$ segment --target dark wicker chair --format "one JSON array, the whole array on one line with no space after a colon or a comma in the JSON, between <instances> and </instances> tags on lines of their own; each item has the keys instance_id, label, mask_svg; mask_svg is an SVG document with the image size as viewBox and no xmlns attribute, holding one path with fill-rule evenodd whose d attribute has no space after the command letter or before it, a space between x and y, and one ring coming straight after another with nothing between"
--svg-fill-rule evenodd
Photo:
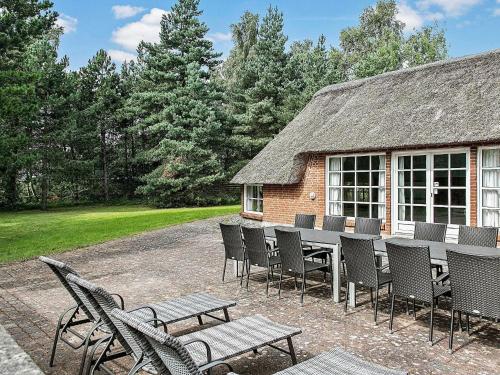
<instances>
[{"instance_id":1,"label":"dark wicker chair","mask_svg":"<svg viewBox=\"0 0 500 375\"><path fill-rule=\"evenodd\" d=\"M300 300L302 305L304 297L306 274L313 271L322 271L326 272L332 270L332 261L330 253L326 250L320 250L304 255L300 232L291 230L289 231L280 230L276 229L275 232L282 265L280 274L279 289L279 297L281 294L281 286L284 273L292 273L296 281L297 276L302 276L301 292L301 296ZM318 263L308 259L323 253L329 253L329 264ZM332 276L330 286L333 296L333 278Z\"/></svg>"},{"instance_id":2,"label":"dark wicker chair","mask_svg":"<svg viewBox=\"0 0 500 375\"><path fill-rule=\"evenodd\" d=\"M458 243L460 244L476 246L489 247L497 247L498 228L490 227L473 227L461 225L459 228Z\"/></svg>"},{"instance_id":3,"label":"dark wicker chair","mask_svg":"<svg viewBox=\"0 0 500 375\"><path fill-rule=\"evenodd\" d=\"M345 232L346 218L345 216L339 216L325 215L323 218L322 230L332 231L339 232Z\"/></svg>"},{"instance_id":4,"label":"dark wicker chair","mask_svg":"<svg viewBox=\"0 0 500 375\"><path fill-rule=\"evenodd\" d=\"M414 239L419 240L431 241L440 242L445 242L446 233L447 229L447 224L441 224L421 222L415 222Z\"/></svg>"},{"instance_id":5,"label":"dark wicker chair","mask_svg":"<svg viewBox=\"0 0 500 375\"><path fill-rule=\"evenodd\" d=\"M296 228L313 229L315 228L316 215L312 214L305 214L299 213L295 215L295 221L294 225Z\"/></svg>"},{"instance_id":6,"label":"dark wicker chair","mask_svg":"<svg viewBox=\"0 0 500 375\"><path fill-rule=\"evenodd\" d=\"M386 247L392 278L393 292L391 302L390 329L392 334L395 297L410 298L414 301L417 300L431 305L429 340L432 346L433 334L434 310L438 303L438 298L450 292L450 286L437 284L444 279L446 275L436 279L432 278L430 258L430 252L428 247L414 246L403 246L387 242Z\"/></svg>"},{"instance_id":7,"label":"dark wicker chair","mask_svg":"<svg viewBox=\"0 0 500 375\"><path fill-rule=\"evenodd\" d=\"M380 235L381 231L381 227L382 221L381 219L371 218L355 217L355 224L354 233L365 234L376 235Z\"/></svg>"},{"instance_id":8,"label":"dark wicker chair","mask_svg":"<svg viewBox=\"0 0 500 375\"><path fill-rule=\"evenodd\" d=\"M462 312L466 314L467 322L467 330L469 333L469 315L473 315L496 319L500 319L500 257L491 257L467 254L449 250L447 250L447 255L452 296L451 321L450 325L449 348L451 353L453 346L454 322L455 312L459 312L459 318ZM458 323L461 325L461 318Z\"/></svg>"},{"instance_id":9,"label":"dark wicker chair","mask_svg":"<svg viewBox=\"0 0 500 375\"><path fill-rule=\"evenodd\" d=\"M375 289L374 320L377 325L378 304L379 296L379 290L386 286L390 289L390 284L392 280L391 274L387 272L383 272L383 269L388 269L387 265L380 268L376 267L375 252L374 254L373 240L369 239L360 239L352 238L347 235L340 237L345 261L346 271L346 279L347 283L345 301L345 311L347 311L349 288L350 282L370 289L371 300L373 304L373 289Z\"/></svg>"},{"instance_id":10,"label":"dark wicker chair","mask_svg":"<svg viewBox=\"0 0 500 375\"><path fill-rule=\"evenodd\" d=\"M276 255L279 250L278 248L268 249L263 228L242 227L242 230L245 241L246 252L248 259L247 281L246 286L248 291L251 266L262 267L266 269L266 294L268 297L270 275L273 276L273 267L282 265L279 255Z\"/></svg>"},{"instance_id":11,"label":"dark wicker chair","mask_svg":"<svg viewBox=\"0 0 500 375\"><path fill-rule=\"evenodd\" d=\"M229 259L237 261L236 265L236 269L237 277L240 277L238 269L238 261L243 263L242 267L240 285L242 285L244 273L244 268L247 266L246 261L247 260L244 243L242 236L241 227L239 224L228 224L220 223L220 227L222 235L224 248L225 250L225 255L222 279L223 283L224 281L226 271L227 261Z\"/></svg>"}]
</instances>

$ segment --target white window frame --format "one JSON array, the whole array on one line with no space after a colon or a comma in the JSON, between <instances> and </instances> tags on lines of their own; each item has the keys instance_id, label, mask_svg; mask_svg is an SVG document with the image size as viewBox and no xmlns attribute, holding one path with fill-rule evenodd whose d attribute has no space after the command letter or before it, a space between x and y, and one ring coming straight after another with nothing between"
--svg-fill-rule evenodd
<instances>
[{"instance_id":1,"label":"white window frame","mask_svg":"<svg viewBox=\"0 0 500 375\"><path fill-rule=\"evenodd\" d=\"M456 147L454 148L439 148L412 150L401 151L393 152L391 158L391 234L397 234L402 232L397 231L398 226L398 222L405 223L413 225L413 222L398 221L398 206L397 177L398 167L397 165L399 156L429 155L449 153L465 153L466 155L466 210L466 225L470 225L470 215L471 211L470 192L470 147ZM427 198L430 199L430 194L433 188L429 185L431 184L433 168L427 165L426 172L426 183ZM453 224L448 224L448 228L457 229L459 225ZM429 206L427 203L427 220L431 214L429 210Z\"/></svg>"},{"instance_id":2,"label":"white window frame","mask_svg":"<svg viewBox=\"0 0 500 375\"><path fill-rule=\"evenodd\" d=\"M254 214L263 215L264 205L263 203L264 199L256 198L249 198L247 194L247 187L259 187L263 189L263 185L261 184L245 184L244 187L244 212L246 212ZM259 200L263 201L262 202L261 206L262 208L262 212L257 211L253 211L249 209L247 203L248 199Z\"/></svg>"},{"instance_id":3,"label":"white window frame","mask_svg":"<svg viewBox=\"0 0 500 375\"><path fill-rule=\"evenodd\" d=\"M384 193L383 206L385 207L385 217L387 212L387 188L386 184L387 178L387 169L386 171L387 156L386 152L371 152L369 153L339 154L329 155L325 157L325 215L330 215L329 211L330 203L334 203L330 199L329 189L330 189L329 181L330 167L330 159L335 158L373 156L384 156L385 158L384 168L376 171L384 171ZM355 189L355 202L349 202L355 205L359 202L357 202L356 193L357 183L351 187ZM343 204L343 196L342 188L343 186L341 181L340 189L341 199L340 203ZM381 204L383 203L369 201L370 207L372 203L383 205ZM356 218L348 216L347 219L352 221ZM370 185L369 189L372 189L371 182L371 175L370 177ZM386 218L382 219L382 223L386 223ZM374 171L370 170L370 174ZM351 172L358 172L355 170Z\"/></svg>"},{"instance_id":4,"label":"white window frame","mask_svg":"<svg viewBox=\"0 0 500 375\"><path fill-rule=\"evenodd\" d=\"M483 151L491 149L500 149L500 144L496 145L484 146L478 147L477 153L477 157L476 174L477 178L476 182L477 188L477 225L483 227L483 210L482 203L483 197L482 199L483 193L482 195L483 190L482 181L482 165Z\"/></svg>"}]
</instances>

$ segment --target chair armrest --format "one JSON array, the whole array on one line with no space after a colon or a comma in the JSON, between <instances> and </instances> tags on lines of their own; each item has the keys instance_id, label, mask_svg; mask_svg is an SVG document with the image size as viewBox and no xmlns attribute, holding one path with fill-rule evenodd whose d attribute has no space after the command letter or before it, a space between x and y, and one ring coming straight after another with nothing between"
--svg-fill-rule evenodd
<instances>
[{"instance_id":1,"label":"chair armrest","mask_svg":"<svg viewBox=\"0 0 500 375\"><path fill-rule=\"evenodd\" d=\"M157 319L157 314L155 310L152 307L148 306L142 306L131 310L127 310L127 312L131 312L138 311L143 309L147 309L151 311L153 315L153 318Z\"/></svg>"},{"instance_id":2,"label":"chair armrest","mask_svg":"<svg viewBox=\"0 0 500 375\"><path fill-rule=\"evenodd\" d=\"M312 251L313 247L312 245L308 245L302 244L302 249L311 249Z\"/></svg>"},{"instance_id":3,"label":"chair armrest","mask_svg":"<svg viewBox=\"0 0 500 375\"><path fill-rule=\"evenodd\" d=\"M118 297L119 300L119 304L122 310L126 307L124 305L124 301L123 297L120 297L122 296L116 293L112 293L109 295L116 297Z\"/></svg>"},{"instance_id":4,"label":"chair armrest","mask_svg":"<svg viewBox=\"0 0 500 375\"><path fill-rule=\"evenodd\" d=\"M386 264L386 265L379 267L377 267L377 270L381 270L381 271L386 269L389 268L389 264Z\"/></svg>"},{"instance_id":5,"label":"chair armrest","mask_svg":"<svg viewBox=\"0 0 500 375\"><path fill-rule=\"evenodd\" d=\"M195 343L201 343L205 346L207 353L207 364L212 362L212 355L210 346L204 341L200 339L193 339L182 343L185 346Z\"/></svg>"},{"instance_id":6,"label":"chair armrest","mask_svg":"<svg viewBox=\"0 0 500 375\"><path fill-rule=\"evenodd\" d=\"M320 254L329 254L331 253L327 250L320 250L315 252L302 256L304 257L302 258L310 258Z\"/></svg>"},{"instance_id":7,"label":"chair armrest","mask_svg":"<svg viewBox=\"0 0 500 375\"><path fill-rule=\"evenodd\" d=\"M442 282L448 279L449 277L449 273L442 273L442 274L437 277L438 278L433 279L433 282L438 283Z\"/></svg>"},{"instance_id":8,"label":"chair armrest","mask_svg":"<svg viewBox=\"0 0 500 375\"><path fill-rule=\"evenodd\" d=\"M218 366L226 366L231 373L233 373L233 369L232 368L228 363L218 360L211 362L199 367L199 369L202 373L203 372Z\"/></svg>"}]
</instances>

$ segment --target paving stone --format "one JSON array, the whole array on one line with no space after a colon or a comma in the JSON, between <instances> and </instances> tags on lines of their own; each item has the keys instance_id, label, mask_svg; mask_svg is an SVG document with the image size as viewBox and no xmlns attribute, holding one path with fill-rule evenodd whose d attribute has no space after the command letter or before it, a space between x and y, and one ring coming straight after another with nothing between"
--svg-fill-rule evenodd
<instances>
[{"instance_id":1,"label":"paving stone","mask_svg":"<svg viewBox=\"0 0 500 375\"><path fill-rule=\"evenodd\" d=\"M343 304L334 304L331 300L328 287L322 283L322 274L313 276L306 293L304 307L299 304L299 291L295 290L293 280L284 281L282 298L278 300L276 284L270 288L270 297L265 297L265 274L253 270L248 290L241 288L231 272L232 268L229 264L226 284L221 282L223 251L218 225L220 218L195 222L163 229L53 256L70 264L83 276L115 293L122 294L128 308L147 302L154 302L198 291L204 291L226 298L238 300L238 306L230 311L232 319L259 313L281 323L301 327L303 333L294 339L299 362L338 345L372 362L393 368L405 369L412 374L500 374L500 324L473 319L474 333L469 338L465 332L455 335L456 352L450 356L447 350L449 322L449 306L444 302L436 312L435 343L431 348L427 342L429 309L417 308L417 321L405 313L404 304L398 302L393 335L388 331L389 303L386 292L381 294L379 325L375 327L368 292L358 291L358 308L351 308L344 314ZM77 374L82 352L72 350L65 344L59 344L55 367L49 369L48 362L54 329L59 313L74 303L56 278L45 265L36 260L0 265L0 321L46 374ZM268 375L292 365L290 358L271 348L259 350L259 355L243 355L230 361L237 373ZM171 332L177 334L187 333L199 329L195 319L173 325ZM118 374L126 374L131 365L130 360L121 360L112 368ZM241 219L234 217L224 217L225 221L235 222ZM207 326L218 324L206 318Z\"/></svg>"}]
</instances>

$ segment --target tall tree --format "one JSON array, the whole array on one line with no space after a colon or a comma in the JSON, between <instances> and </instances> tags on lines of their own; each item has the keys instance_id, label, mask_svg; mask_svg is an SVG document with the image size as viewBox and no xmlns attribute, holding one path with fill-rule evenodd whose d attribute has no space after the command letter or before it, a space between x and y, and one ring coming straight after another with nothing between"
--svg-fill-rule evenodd
<instances>
[{"instance_id":1,"label":"tall tree","mask_svg":"<svg viewBox=\"0 0 500 375\"><path fill-rule=\"evenodd\" d=\"M18 197L17 185L19 171L31 163L33 159L33 154L30 147L31 140L32 122L38 111L36 92L37 71L21 68L29 46L48 32L54 27L57 14L51 10L52 2L45 0L13 0L2 2L0 16L0 183L6 205L12 206L16 205Z\"/></svg>"},{"instance_id":2,"label":"tall tree","mask_svg":"<svg viewBox=\"0 0 500 375\"><path fill-rule=\"evenodd\" d=\"M227 132L224 113L222 109L222 89L212 77L215 69L219 64L220 54L214 52L212 44L206 37L207 27L198 17L203 13L198 9L199 0L179 0L161 20L160 43L143 45L140 58L143 65L136 90L131 96L130 105L137 117L137 128L144 136L151 147L144 152L142 156L144 162L148 164L151 171L144 177L144 184L138 190L158 205L169 206L184 204L199 204L206 203L214 192L214 186L224 180L223 162L224 152L223 146Z\"/></svg>"}]
</instances>

